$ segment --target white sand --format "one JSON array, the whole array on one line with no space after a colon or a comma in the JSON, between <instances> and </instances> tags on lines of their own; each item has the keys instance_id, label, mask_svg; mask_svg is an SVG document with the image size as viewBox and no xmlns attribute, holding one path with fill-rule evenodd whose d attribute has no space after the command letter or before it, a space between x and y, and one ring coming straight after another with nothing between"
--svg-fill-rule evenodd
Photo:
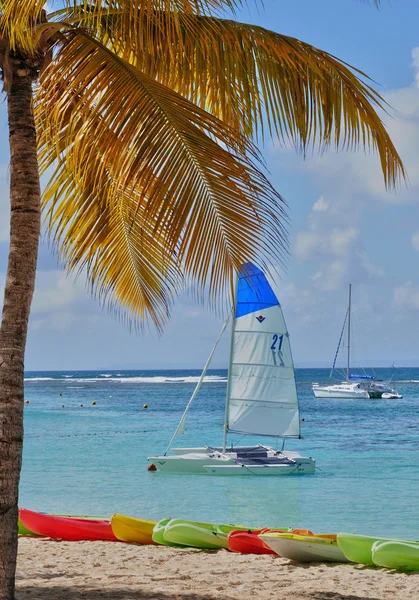
<instances>
[{"instance_id":1,"label":"white sand","mask_svg":"<svg viewBox=\"0 0 419 600\"><path fill-rule=\"evenodd\" d=\"M23 538L19 542L19 553L17 577L17 600L141 600L209 600L213 599L242 600L419 600L419 573L406 574L355 565L338 565L328 564L304 565L269 556L240 555L223 550L214 552L151 546L137 546L118 543L94 542L61 542Z\"/></svg>"}]
</instances>

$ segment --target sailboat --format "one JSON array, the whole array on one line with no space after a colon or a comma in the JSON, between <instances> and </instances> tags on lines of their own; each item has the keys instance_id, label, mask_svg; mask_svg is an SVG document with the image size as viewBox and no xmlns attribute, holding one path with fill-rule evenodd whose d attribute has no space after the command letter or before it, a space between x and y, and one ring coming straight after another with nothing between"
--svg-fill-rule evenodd
<instances>
[{"instance_id":1,"label":"sailboat","mask_svg":"<svg viewBox=\"0 0 419 600\"><path fill-rule=\"evenodd\" d=\"M315 461L310 457L302 457L298 452L284 451L286 438L301 438L299 410L294 368L288 332L280 304L263 272L252 264L242 265L238 275L232 317L230 353L225 410L223 446L207 446L191 448L171 448L176 436L184 432L187 413L199 390L219 340L227 326L227 320L210 355L195 389L164 455L148 457L148 461L154 465L157 470L168 473L197 473L213 475L283 475L313 473L315 469ZM227 441L228 434L263 436L284 439L281 451L262 443L252 446L228 446Z\"/></svg>"},{"instance_id":2,"label":"sailboat","mask_svg":"<svg viewBox=\"0 0 419 600\"><path fill-rule=\"evenodd\" d=\"M380 398L387 399L399 399L403 397L386 383L377 379L371 375L351 373L351 313L352 287L349 283L349 297L348 308L345 317L334 360L330 374L331 379L335 370L337 358L342 344L345 329L347 333L346 379L346 381L336 384L321 386L317 383L313 383L312 388L314 394L316 398L337 398L360 399Z\"/></svg>"}]
</instances>

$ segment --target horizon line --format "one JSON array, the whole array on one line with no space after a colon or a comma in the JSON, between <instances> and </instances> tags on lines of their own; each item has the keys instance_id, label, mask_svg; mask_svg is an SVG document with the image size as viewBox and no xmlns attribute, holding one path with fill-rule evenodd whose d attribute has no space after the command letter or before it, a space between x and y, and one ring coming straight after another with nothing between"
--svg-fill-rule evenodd
<instances>
[{"instance_id":1,"label":"horizon line","mask_svg":"<svg viewBox=\"0 0 419 600\"><path fill-rule=\"evenodd\" d=\"M151 366L143 367L122 366L118 367L108 367L81 369L77 368L63 369L59 369L55 368L51 369L25 369L25 373L50 372L65 372L69 371L78 372L89 372L110 371L114 372L123 370L128 371L183 371L187 370L202 371L202 367L190 366L171 366L155 368ZM362 370L380 369L419 368L419 364L407 364L389 365L377 364L364 367L355 368L351 371ZM311 364L303 363L299 365L295 364L295 369L319 369L330 370L330 365ZM228 366L208 368L208 371L228 370ZM341 370L341 368L335 369L335 371Z\"/></svg>"}]
</instances>

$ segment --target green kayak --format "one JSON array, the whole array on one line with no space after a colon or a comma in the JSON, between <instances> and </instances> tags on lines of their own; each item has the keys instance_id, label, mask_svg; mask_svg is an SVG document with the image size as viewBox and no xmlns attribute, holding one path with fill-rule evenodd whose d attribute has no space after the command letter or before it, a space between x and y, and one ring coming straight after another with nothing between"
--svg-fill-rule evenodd
<instances>
[{"instance_id":1,"label":"green kayak","mask_svg":"<svg viewBox=\"0 0 419 600\"><path fill-rule=\"evenodd\" d=\"M228 548L228 535L231 531L238 530L243 530L247 532L248 528L240 525L228 525L207 523L176 519L167 519L158 523L154 529L153 536L153 541L169 545L193 547L204 549L213 549Z\"/></svg>"},{"instance_id":2,"label":"green kayak","mask_svg":"<svg viewBox=\"0 0 419 600\"><path fill-rule=\"evenodd\" d=\"M172 543L166 541L164 537L165 527L172 519L168 518L159 521L153 528L152 539L156 544L164 545L169 546L180 546L180 544Z\"/></svg>"},{"instance_id":3,"label":"green kayak","mask_svg":"<svg viewBox=\"0 0 419 600\"><path fill-rule=\"evenodd\" d=\"M347 559L353 562L369 565L375 565L372 555L372 548L375 543L380 542L396 542L401 540L394 540L385 538L373 537L344 533L338 533L337 541L340 548L343 552Z\"/></svg>"},{"instance_id":4,"label":"green kayak","mask_svg":"<svg viewBox=\"0 0 419 600\"><path fill-rule=\"evenodd\" d=\"M375 564L379 566L406 571L419 571L419 542L407 541L385 541L373 543L372 552L372 558Z\"/></svg>"}]
</instances>

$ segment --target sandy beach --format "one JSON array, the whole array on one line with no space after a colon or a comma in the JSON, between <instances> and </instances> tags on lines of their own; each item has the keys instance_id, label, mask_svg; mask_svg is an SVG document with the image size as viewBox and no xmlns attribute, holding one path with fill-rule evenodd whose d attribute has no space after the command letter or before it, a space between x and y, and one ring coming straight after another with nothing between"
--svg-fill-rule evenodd
<instances>
[{"instance_id":1,"label":"sandy beach","mask_svg":"<svg viewBox=\"0 0 419 600\"><path fill-rule=\"evenodd\" d=\"M101 542L62 542L22 538L19 542L19 553L17 575L17 600L60 600L210 600L214 599L239 600L270 600L276 598L283 600L413 600L418 598L419 573L407 574L354 565L313 564L304 565L273 557L240 555L223 550L215 552L152 546L139 546Z\"/></svg>"}]
</instances>

